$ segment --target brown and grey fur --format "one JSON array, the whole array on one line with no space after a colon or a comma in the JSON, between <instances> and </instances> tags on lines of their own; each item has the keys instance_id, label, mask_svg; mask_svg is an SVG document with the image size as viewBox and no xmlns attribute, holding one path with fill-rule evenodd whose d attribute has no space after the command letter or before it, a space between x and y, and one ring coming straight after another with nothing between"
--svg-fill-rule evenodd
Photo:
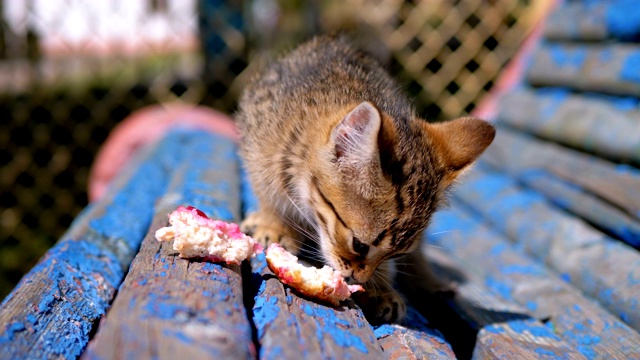
<instances>
[{"instance_id":1,"label":"brown and grey fur","mask_svg":"<svg viewBox=\"0 0 640 360\"><path fill-rule=\"evenodd\" d=\"M410 102L402 93L401 88L375 60L351 46L345 37L320 37L303 44L289 54L272 63L249 83L240 100L237 118L242 133L241 150L250 179L260 202L260 210L245 220L242 227L266 244L277 241L294 253L299 253L303 239L315 239L318 252L324 261L347 276L365 284L366 294L357 299L371 321L394 321L403 318L405 310L404 300L390 287L395 274L394 255L409 254L403 259L412 273L405 277L428 291L438 291L441 286L429 273L420 251L415 251L432 214L443 200L445 191L459 174L471 164L493 140L495 128L480 119L464 118L440 124L429 124L416 115Z\"/></svg>"}]
</instances>

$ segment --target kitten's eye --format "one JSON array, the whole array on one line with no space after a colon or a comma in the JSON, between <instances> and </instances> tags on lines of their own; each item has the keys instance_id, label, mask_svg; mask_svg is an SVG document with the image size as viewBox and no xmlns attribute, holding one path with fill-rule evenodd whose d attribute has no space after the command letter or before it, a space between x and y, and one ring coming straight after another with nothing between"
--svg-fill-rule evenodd
<instances>
[{"instance_id":1,"label":"kitten's eye","mask_svg":"<svg viewBox=\"0 0 640 360\"><path fill-rule=\"evenodd\" d=\"M354 237L353 240L353 250L361 256L365 258L369 250L369 245L367 245L363 243L358 239Z\"/></svg>"}]
</instances>

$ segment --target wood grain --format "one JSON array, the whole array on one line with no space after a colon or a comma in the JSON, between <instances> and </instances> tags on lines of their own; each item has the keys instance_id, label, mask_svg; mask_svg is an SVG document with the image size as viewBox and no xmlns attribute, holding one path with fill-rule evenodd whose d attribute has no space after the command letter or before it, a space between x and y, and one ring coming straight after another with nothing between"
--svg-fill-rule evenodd
<instances>
[{"instance_id":1,"label":"wood grain","mask_svg":"<svg viewBox=\"0 0 640 360\"><path fill-rule=\"evenodd\" d=\"M258 289L253 306L253 320L257 333L257 338L260 344L259 359L294 359L301 358L310 359L345 358L358 359L383 358L383 352L374 335L373 330L358 307L349 299L337 307L307 299L299 295L289 287L282 284L268 268L263 254L251 260L254 286Z\"/></svg>"},{"instance_id":2,"label":"wood grain","mask_svg":"<svg viewBox=\"0 0 640 360\"><path fill-rule=\"evenodd\" d=\"M97 322L106 312L151 221L154 202L164 191L170 179L165 169L179 162L186 152L195 151L207 138L198 137L192 138L184 134L175 134L162 141L159 145L139 152L132 164L119 176L104 199L88 206L59 241L21 281L0 306L0 358L73 358L79 356L85 347Z\"/></svg>"},{"instance_id":3,"label":"wood grain","mask_svg":"<svg viewBox=\"0 0 640 360\"><path fill-rule=\"evenodd\" d=\"M582 355L540 321L533 318L528 310L511 299L501 298L500 293L485 286L483 278L474 274L479 270L476 266L467 264L444 251L437 248L423 246L423 251L433 266L436 275L445 281L457 281L456 296L446 302L463 321L474 330L474 338L475 345L472 354L458 353L463 357L474 355L477 358L499 359L520 358L534 359L543 354L553 359L585 359ZM449 338L461 336L458 330L454 327L450 333L445 333ZM475 333L481 340L486 333L490 334L491 341L475 341ZM453 317L449 315L439 321L454 322Z\"/></svg>"},{"instance_id":4,"label":"wood grain","mask_svg":"<svg viewBox=\"0 0 640 360\"><path fill-rule=\"evenodd\" d=\"M620 162L640 163L640 100L627 97L604 96L599 94L573 94L567 89L543 89L521 88L506 94L500 99L498 116L500 124L506 124L521 131L530 133L549 140Z\"/></svg>"},{"instance_id":5,"label":"wood grain","mask_svg":"<svg viewBox=\"0 0 640 360\"><path fill-rule=\"evenodd\" d=\"M636 65L640 55L640 45L633 43L616 43L612 44L600 43L560 43L546 42L541 44L537 51L533 55L526 76L527 81L533 86L544 86L565 87L583 91L636 97L640 96L640 68Z\"/></svg>"},{"instance_id":6,"label":"wood grain","mask_svg":"<svg viewBox=\"0 0 640 360\"><path fill-rule=\"evenodd\" d=\"M406 317L401 324L385 324L374 327L374 334L382 348L386 359L413 359L417 360L424 359L455 359L456 357L451 347L440 332L434 328L415 308L409 306Z\"/></svg>"},{"instance_id":7,"label":"wood grain","mask_svg":"<svg viewBox=\"0 0 640 360\"><path fill-rule=\"evenodd\" d=\"M545 30L544 34L547 39L557 41L604 41L613 39L628 40L635 40L640 34L640 29L637 25L636 10L635 3L622 0L611 0L613 1L590 2L566 2L556 11L550 15L545 24Z\"/></svg>"},{"instance_id":8,"label":"wood grain","mask_svg":"<svg viewBox=\"0 0 640 360\"><path fill-rule=\"evenodd\" d=\"M547 268L541 263L527 256L503 235L491 228L471 212L465 211L463 205L452 201L452 207L435 215L431 230L438 234L430 237L429 243L453 254L472 276L506 301L512 301L526 308L528 314L542 321L568 344L588 358L633 358L640 357L640 335L602 307L599 303L587 297L580 291L563 280L554 272ZM457 230L447 232L450 228Z\"/></svg>"},{"instance_id":9,"label":"wood grain","mask_svg":"<svg viewBox=\"0 0 640 360\"><path fill-rule=\"evenodd\" d=\"M238 266L229 266L198 260L181 259L172 248L172 243L159 243L154 235L158 228L167 225L167 215L179 205L189 205L196 206L212 218L228 221L238 221L240 217L240 194L238 161L234 144L229 140L219 138L210 140L206 147L192 153L174 172L170 188L156 206L154 220L138 254L134 260L116 299L83 357L88 359L121 358L150 359L201 358L206 357L244 359L255 357L256 350L253 342L251 326L244 305L242 274Z\"/></svg>"},{"instance_id":10,"label":"wood grain","mask_svg":"<svg viewBox=\"0 0 640 360\"><path fill-rule=\"evenodd\" d=\"M640 253L632 248L609 238L580 219L567 214L549 203L539 193L520 187L513 178L501 173L475 169L457 190L453 197L480 215L482 219L498 230L536 259L547 264L580 289L598 300L610 311L636 330L640 329L640 319L637 299L640 293Z\"/></svg>"},{"instance_id":11,"label":"wood grain","mask_svg":"<svg viewBox=\"0 0 640 360\"><path fill-rule=\"evenodd\" d=\"M640 177L640 170L632 167L618 165L611 162L566 148L550 142L538 140L526 135L500 126L494 142L481 159L495 168L513 175L517 176L521 173L537 169L544 169L570 183L575 184L592 194L627 212L629 216L640 219Z\"/></svg>"}]
</instances>

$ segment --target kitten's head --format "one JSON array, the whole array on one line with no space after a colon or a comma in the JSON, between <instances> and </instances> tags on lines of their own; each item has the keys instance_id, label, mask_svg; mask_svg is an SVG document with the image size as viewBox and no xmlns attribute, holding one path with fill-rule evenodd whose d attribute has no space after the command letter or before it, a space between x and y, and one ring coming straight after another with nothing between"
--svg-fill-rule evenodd
<instances>
[{"instance_id":1,"label":"kitten's head","mask_svg":"<svg viewBox=\"0 0 640 360\"><path fill-rule=\"evenodd\" d=\"M481 119L463 118L444 123L430 124L420 119L396 121L368 102L352 106L336 118L335 125L326 136L325 146L313 163L310 192L321 241L321 250L326 262L346 276L352 276L358 283L367 281L381 262L394 256L410 252L418 245L423 231L446 190L461 173L465 171L493 140L495 133L494 127Z\"/></svg>"}]
</instances>

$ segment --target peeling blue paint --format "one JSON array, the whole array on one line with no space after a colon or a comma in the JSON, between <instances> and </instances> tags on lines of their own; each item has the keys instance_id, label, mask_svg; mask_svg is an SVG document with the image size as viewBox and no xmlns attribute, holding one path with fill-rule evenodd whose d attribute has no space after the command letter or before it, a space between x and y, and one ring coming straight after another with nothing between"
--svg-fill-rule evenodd
<instances>
[{"instance_id":1,"label":"peeling blue paint","mask_svg":"<svg viewBox=\"0 0 640 360\"><path fill-rule=\"evenodd\" d=\"M317 322L316 334L317 338L321 344L324 340L325 336L332 338L336 345L343 347L349 347L354 348L361 352L366 354L369 352L362 339L355 335L350 329L353 326L345 320L337 316L334 310L325 306L317 304L306 303L303 307L304 313L308 316L315 318Z\"/></svg>"},{"instance_id":2,"label":"peeling blue paint","mask_svg":"<svg viewBox=\"0 0 640 360\"><path fill-rule=\"evenodd\" d=\"M277 298L273 297L269 297L262 295L265 291L267 282L263 280L258 291L258 294L255 298L255 302L253 308L253 321L256 327L259 338L263 336L269 324L273 322L278 316L280 312L280 309L277 305Z\"/></svg>"},{"instance_id":3,"label":"peeling blue paint","mask_svg":"<svg viewBox=\"0 0 640 360\"><path fill-rule=\"evenodd\" d=\"M619 76L623 80L636 83L640 83L640 50L636 50L626 57L622 65Z\"/></svg>"},{"instance_id":4,"label":"peeling blue paint","mask_svg":"<svg viewBox=\"0 0 640 360\"><path fill-rule=\"evenodd\" d=\"M22 287L35 286L34 277L44 275L45 287L39 290L43 294L34 308L34 313L26 313L25 318L30 322L29 331L19 332L20 336L15 338L13 349L29 348L33 350L32 356L73 358L79 356L86 345L89 334L96 320L103 316L147 230L152 218L155 204L167 187L171 173L168 169L176 168L187 154L210 148L212 143L234 150L235 146L230 140L198 131L177 131L164 138L159 144L133 172L130 179L112 197L104 200L110 202L101 209L98 203L89 205L75 220L70 230L25 277L14 293L22 291ZM160 304L159 313L168 316L175 310ZM57 323L57 330L44 332L49 323ZM13 293L4 300L4 306L15 300ZM143 279L137 283L144 286L147 280Z\"/></svg>"},{"instance_id":5,"label":"peeling blue paint","mask_svg":"<svg viewBox=\"0 0 640 360\"><path fill-rule=\"evenodd\" d=\"M374 336L378 339L379 339L392 335L396 329L392 325L388 324L384 324L379 326L374 327Z\"/></svg>"},{"instance_id":6,"label":"peeling blue paint","mask_svg":"<svg viewBox=\"0 0 640 360\"><path fill-rule=\"evenodd\" d=\"M552 59L554 63L560 67L569 67L578 68L582 66L586 62L588 51L584 48L577 47L571 48L567 48L565 45L552 43L553 44L548 44L547 48Z\"/></svg>"},{"instance_id":7,"label":"peeling blue paint","mask_svg":"<svg viewBox=\"0 0 640 360\"><path fill-rule=\"evenodd\" d=\"M638 4L636 0L614 0L607 3L604 2L607 6L605 18L608 31L615 37L617 37L623 40L636 40L640 34L640 13L638 10Z\"/></svg>"},{"instance_id":8,"label":"peeling blue paint","mask_svg":"<svg viewBox=\"0 0 640 360\"><path fill-rule=\"evenodd\" d=\"M484 282L486 286L497 294L504 299L512 302L516 302L511 294L513 289L510 286L490 275L488 275Z\"/></svg>"},{"instance_id":9,"label":"peeling blue paint","mask_svg":"<svg viewBox=\"0 0 640 360\"><path fill-rule=\"evenodd\" d=\"M163 335L169 337L173 337L188 345L190 345L194 344L194 340L187 336L183 331L170 329L163 329L163 332L162 330Z\"/></svg>"}]
</instances>

